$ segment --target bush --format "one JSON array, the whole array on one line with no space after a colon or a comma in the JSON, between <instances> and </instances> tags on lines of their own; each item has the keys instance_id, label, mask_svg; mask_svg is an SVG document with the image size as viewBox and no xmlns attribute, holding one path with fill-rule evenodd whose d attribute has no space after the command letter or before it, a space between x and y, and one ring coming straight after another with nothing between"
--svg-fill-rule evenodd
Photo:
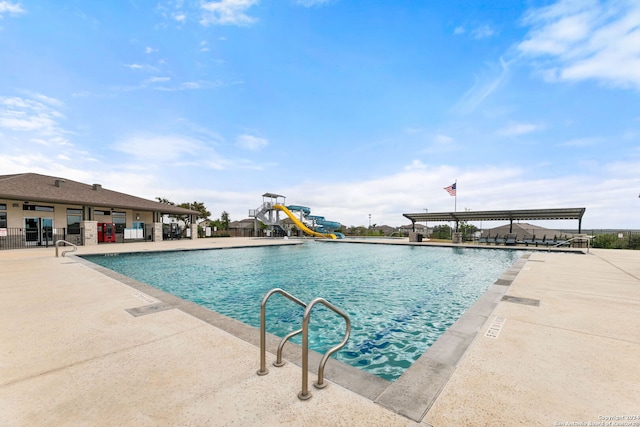
<instances>
[{"instance_id":1,"label":"bush","mask_svg":"<svg viewBox=\"0 0 640 427\"><path fill-rule=\"evenodd\" d=\"M599 234L594 237L592 241L592 247L596 248L613 249L617 249L621 248L620 241L616 234Z\"/></svg>"}]
</instances>

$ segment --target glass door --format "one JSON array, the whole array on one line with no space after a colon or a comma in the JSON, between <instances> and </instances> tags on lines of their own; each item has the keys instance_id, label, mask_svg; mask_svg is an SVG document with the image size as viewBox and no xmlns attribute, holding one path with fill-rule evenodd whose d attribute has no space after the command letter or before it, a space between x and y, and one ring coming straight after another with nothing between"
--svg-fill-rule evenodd
<instances>
[{"instance_id":1,"label":"glass door","mask_svg":"<svg viewBox=\"0 0 640 427\"><path fill-rule=\"evenodd\" d=\"M25 226L25 240L27 245L37 245L39 242L39 218L24 218Z\"/></svg>"},{"instance_id":2,"label":"glass door","mask_svg":"<svg viewBox=\"0 0 640 427\"><path fill-rule=\"evenodd\" d=\"M41 218L41 239L40 244L48 246L53 245L53 218Z\"/></svg>"},{"instance_id":3,"label":"glass door","mask_svg":"<svg viewBox=\"0 0 640 427\"><path fill-rule=\"evenodd\" d=\"M24 218L25 230L25 240L27 245L31 246L40 245L44 245L48 246L53 245L53 218Z\"/></svg>"}]
</instances>

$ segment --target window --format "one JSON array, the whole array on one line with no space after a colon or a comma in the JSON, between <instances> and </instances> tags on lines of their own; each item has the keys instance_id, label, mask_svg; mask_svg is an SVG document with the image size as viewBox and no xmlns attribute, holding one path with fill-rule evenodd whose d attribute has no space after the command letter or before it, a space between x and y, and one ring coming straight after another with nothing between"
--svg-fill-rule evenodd
<instances>
[{"instance_id":1,"label":"window","mask_svg":"<svg viewBox=\"0 0 640 427\"><path fill-rule=\"evenodd\" d=\"M124 229L126 228L126 213L124 212L113 212L112 215L112 221L115 225L116 229L116 233L124 233Z\"/></svg>"},{"instance_id":2,"label":"window","mask_svg":"<svg viewBox=\"0 0 640 427\"><path fill-rule=\"evenodd\" d=\"M0 204L0 228L7 228L7 215L6 208L7 210L6 204Z\"/></svg>"},{"instance_id":3,"label":"window","mask_svg":"<svg viewBox=\"0 0 640 427\"><path fill-rule=\"evenodd\" d=\"M35 211L50 212L54 212L54 207L52 206L46 206L34 205L24 204L23 206L23 210L28 211Z\"/></svg>"},{"instance_id":4,"label":"window","mask_svg":"<svg viewBox=\"0 0 640 427\"><path fill-rule=\"evenodd\" d=\"M80 234L80 229L81 229L80 225L82 220L82 209L73 209L67 208L67 230L68 234Z\"/></svg>"}]
</instances>

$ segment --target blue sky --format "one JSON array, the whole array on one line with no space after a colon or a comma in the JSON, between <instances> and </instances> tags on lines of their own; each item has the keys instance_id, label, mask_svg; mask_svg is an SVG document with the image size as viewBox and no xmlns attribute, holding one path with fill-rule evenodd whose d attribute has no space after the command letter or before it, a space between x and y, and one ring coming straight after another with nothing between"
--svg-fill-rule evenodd
<instances>
[{"instance_id":1,"label":"blue sky","mask_svg":"<svg viewBox=\"0 0 640 427\"><path fill-rule=\"evenodd\" d=\"M165 1L0 0L0 174L31 172L59 176L151 199L161 195L176 202L203 201L216 219L224 209L237 221L261 204L265 191L285 195L289 204L309 206L314 214L349 225L379 224L406 225L403 213L453 211L455 199L442 189L458 180L457 210L474 210L585 207L584 228L640 228L640 4L636 0L486 1L265 0ZM576 227L574 220L552 226Z\"/></svg>"}]
</instances>

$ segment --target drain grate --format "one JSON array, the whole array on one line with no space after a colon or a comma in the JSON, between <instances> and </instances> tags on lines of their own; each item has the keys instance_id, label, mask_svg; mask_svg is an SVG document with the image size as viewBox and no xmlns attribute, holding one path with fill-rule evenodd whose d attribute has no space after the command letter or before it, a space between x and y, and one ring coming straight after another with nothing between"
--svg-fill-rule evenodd
<instances>
[{"instance_id":1,"label":"drain grate","mask_svg":"<svg viewBox=\"0 0 640 427\"><path fill-rule=\"evenodd\" d=\"M520 297L516 297L505 295L504 295L501 300L503 301L520 304L525 305L534 306L538 307L540 303L540 300Z\"/></svg>"},{"instance_id":2,"label":"drain grate","mask_svg":"<svg viewBox=\"0 0 640 427\"><path fill-rule=\"evenodd\" d=\"M172 305L164 302L159 303L153 304L133 308L129 309L125 309L128 313L135 317L137 317L155 313L158 312L165 311L176 307Z\"/></svg>"}]
</instances>

